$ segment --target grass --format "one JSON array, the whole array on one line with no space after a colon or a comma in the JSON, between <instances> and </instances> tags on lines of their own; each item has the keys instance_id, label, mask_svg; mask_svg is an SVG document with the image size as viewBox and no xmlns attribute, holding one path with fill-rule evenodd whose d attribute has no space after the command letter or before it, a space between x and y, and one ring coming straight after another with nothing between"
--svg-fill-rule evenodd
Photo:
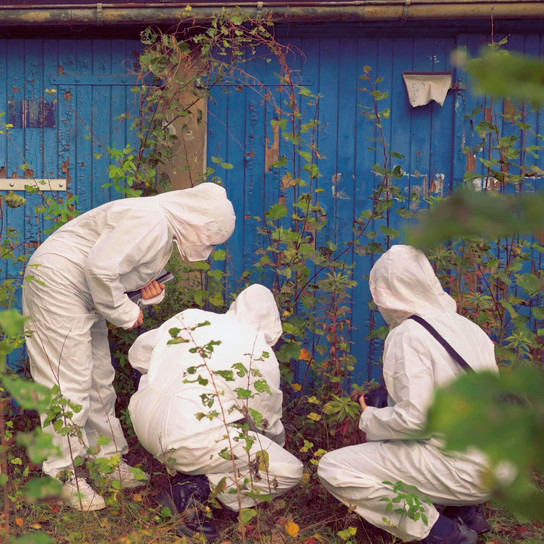
<instances>
[{"instance_id":1,"label":"grass","mask_svg":"<svg viewBox=\"0 0 544 544\"><path fill-rule=\"evenodd\" d=\"M108 508L99 512L80 513L58 502L43 502L28 505L19 500L13 514L17 535L30 535L42 532L49 533L58 544L91 544L108 543L131 544L189 544L203 542L197 538L193 539L176 536L176 529L179 521L163 516L155 499L159 489L168 483L168 476L161 465L136 444L129 455L129 462L138 464L151 473L151 483L141 489L106 493ZM329 495L318 483L313 473L309 481L281 497L258 508L258 515L244 526L245 536L235 513L222 509L213 509L213 519L220 532L219 544L341 544L345 542L337 533L352 526L358 530L351 540L355 544L401 544L390 535L373 527ZM480 537L480 544L544 543L544 523L523 523L501 509L487 505L487 515L494 529L490 534Z\"/></svg>"},{"instance_id":2,"label":"grass","mask_svg":"<svg viewBox=\"0 0 544 544\"><path fill-rule=\"evenodd\" d=\"M176 528L183 521L165 516L155 498L159 490L168 485L170 479L164 467L143 449L127 427L131 449L126 459L131 465L139 466L151 475L150 485L134 490L115 491L112 487L104 493L109 507L98 512L80 513L57 501L46 501L29 504L25 502L20 490L28 478L41 474L38 467L29 464L23 451L15 451L15 444L11 453L23 460L23 464L11 466L12 532L15 536L29 535L23 544L39 544L38 533L47 533L59 544L93 544L108 543L131 544L199 544L202 540L176 536ZM395 538L367 523L336 500L320 485L316 475L316 466L313 455L298 453L299 443L295 438L290 444L290 449L304 461L306 476L299 486L268 504L262 504L256 509L257 515L247 523L240 523L236 513L223 509L212 509L213 520L220 532L219 544L345 544L348 537L337 534L351 527L356 529L355 535L349 538L352 544L401 544ZM487 504L487 516L493 528L492 532L479 538L479 544L529 544L544 543L544 523L524 523L502 509ZM23 418L20 423L26 431L38 422ZM326 443L327 439L314 436L315 442ZM336 445L327 444L332 450Z\"/></svg>"}]
</instances>

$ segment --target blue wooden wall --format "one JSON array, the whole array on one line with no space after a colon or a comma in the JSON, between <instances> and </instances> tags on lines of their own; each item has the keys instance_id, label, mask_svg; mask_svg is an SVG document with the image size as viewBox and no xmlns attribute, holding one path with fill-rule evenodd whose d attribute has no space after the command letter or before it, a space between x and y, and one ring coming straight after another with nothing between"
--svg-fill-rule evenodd
<instances>
[{"instance_id":1,"label":"blue wooden wall","mask_svg":"<svg viewBox=\"0 0 544 544\"><path fill-rule=\"evenodd\" d=\"M110 162L106 146L122 148L129 143L136 144L136 140L129 130L126 122L115 118L124 113L138 114L139 108L136 94L131 91L137 81L132 72L136 59L134 52L141 48L137 40L0 39L0 112L5 113L0 121L7 126L8 135L0 133L0 178L28 178L31 186L33 178L66 179L67 191L45 192L44 197L53 196L60 200L72 195L77 196L79 209L85 211L120 196L114 189L102 187L109 180L107 167ZM4 205L5 214L2 233L5 238L7 226L17 230L21 237L21 244L14 247L16 255L29 254L44 237L43 231L50 225L35 210L35 206L42 203L42 196L22 193L27 197L27 205L12 210ZM8 260L0 263L2 278L10 278L20 282L23 269L22 263ZM17 368L22 355L20 350L10 356L10 365ZM21 293L17 292L18 306Z\"/></svg>"},{"instance_id":2,"label":"blue wooden wall","mask_svg":"<svg viewBox=\"0 0 544 544\"><path fill-rule=\"evenodd\" d=\"M327 229L319 235L318 246L331 239L339 244L351 240L353 220L366 208L377 181L371 167L382 160L374 149L375 128L361 113L362 107L372 105L369 94L361 90L365 83L360 77L366 64L372 68L371 76L385 78L379 87L390 95L379 105L392 113L384 122L385 136L392 150L405 156L397 161L406 174L400 182L405 194L428 185L439 175L444 177L445 194L461 181L466 168L463 147L477 141L473 123L464 116L478 106L502 108L502 103L489 104L466 91L465 75L451 66L450 53L459 45L467 45L474 54L489 40L487 34L450 34L444 37L396 37L394 32L370 38L360 29L337 33L323 27L297 35L296 28L283 41L292 45L291 63L300 84L320 95L317 139L322 177L317 181L329 221ZM102 185L108 181L106 145L121 148L136 141L126 122L115 118L124 113L138 114L137 95L130 90L136 82L132 69L140 43L129 39L0 39L0 112L5 112L4 121L13 125L9 137L0 136L0 177L25 176L20 166L27 163L36 178L66 178L69 193L78 196L80 209L84 211L119 196ZM238 219L236 231L228 245L229 288L236 288L242 275L259 259L255 252L261 243L255 219L282 197L292 203L296 190L281 190L281 178L286 169L266 170L266 151L275 142L271 121L279 116L271 101L267 101L257 86L226 85L215 88L209 106L208 131L208 164L214 156L235 166L232 170L217 169L235 206ZM358 378L380 375L370 364L379 360L366 338L370 325L368 284L365 278L372 264L371 258L351 254L348 259L355 264L355 279L359 282L352 295L353 351L359 361ZM402 77L404 71L452 72L456 90L450 90L443 107L435 103L417 108L410 107ZM43 224L37 222L33 207L40 197L32 196L27 207L7 211L8 224L23 234L26 245L20 250L28 252L42 237ZM256 57L248 60L245 69L272 89L276 102L280 105L285 96L277 78L278 64ZM535 55L542 54L542 35L512 35L508 47ZM300 97L300 107L309 122L315 116L307 98ZM20 267L3 266L3 277L19 277ZM288 170L294 160L287 144L281 140L279 153L289 155ZM527 119L539 130L542 116L528 112Z\"/></svg>"},{"instance_id":3,"label":"blue wooden wall","mask_svg":"<svg viewBox=\"0 0 544 544\"><path fill-rule=\"evenodd\" d=\"M66 179L68 191L44 194L64 198L70 194L77 196L80 210L87 210L119 196L111 189L102 187L108 180L109 155L106 151L107 145L122 148L128 143L136 144L135 139L127 127L127 122L115 118L124 113L138 114L139 108L135 94L129 90L136 84L136 77L129 73L136 60L133 52L140 47L136 41L116 40L71 40L12 39L0 41L0 111L5 113L2 121L9 126L9 135L0 137L0 171L3 178L28 177L30 185L32 178ZM41 197L33 195L25 207L7 210L8 224L23 234L27 251L32 251L32 243L43 239L43 223L37 221L34 205L41 202ZM20 272L20 265L13 268L8 264L3 271L4 277L16 277Z\"/></svg>"},{"instance_id":4,"label":"blue wooden wall","mask_svg":"<svg viewBox=\"0 0 544 544\"><path fill-rule=\"evenodd\" d=\"M318 198L327 211L329 225L318 237L317 245L325 245L328 239L340 244L351 241L353 220L371 206L369 199L379 180L372 172L374 163L383 164L383 155L374 139L378 136L374 125L362 115L362 107L373 105L369 93L361 90L369 85L360 78L364 66L371 67L370 77L384 77L378 88L389 93L388 99L379 102L380 109L390 109L390 116L383 120L384 136L391 150L404 156L392 162L400 165L405 174L398 183L406 196L418 190L421 195L432 194L436 179L443 179L443 195L462 183L468 165L463 149L480 141L473 121L466 116L480 106L498 114L504 110L502 101L489 102L470 93L464 72L451 64L451 53L458 47L467 47L473 56L490 40L487 34L459 34L441 38L411 37L362 37L355 31L348 33L328 32L322 27L318 33L307 32L303 38L283 40L301 53L291 57L291 66L299 82L320 97L317 113L300 99L305 122L318 118L317 148L326 159L318 161L322 176L316 183L322 191ZM278 118L274 105L282 100L278 77L280 67L257 56L248 60L242 68L269 85L275 81L276 101L265 100L257 84L236 88L231 83L215 89L210 107L208 157L218 157L235 167L229 170L216 169L233 200L239 220L234 238L229 241L231 283L236 285L237 279L258 260L254 249L263 243L256 231L258 224L254 219L284 196L287 203L292 202L294 189L282 190L280 181L284 173L293 167L291 159L285 168L266 170L265 153L274 140L272 121ZM350 255L355 265L354 278L359 282L352 294L352 352L358 359L356 377L360 380L379 376L380 351L374 342L366 339L373 323L368 304L370 299L367 276L372 265L372 257ZM442 106L436 103L414 108L410 106L402 72L451 72L454 84ZM542 35L514 35L509 38L508 48L539 56L542 52ZM526 110L526 120L541 132L542 115ZM290 143L281 140L279 154L291 157ZM541 180L534 180L533 185L542 185Z\"/></svg>"}]
</instances>

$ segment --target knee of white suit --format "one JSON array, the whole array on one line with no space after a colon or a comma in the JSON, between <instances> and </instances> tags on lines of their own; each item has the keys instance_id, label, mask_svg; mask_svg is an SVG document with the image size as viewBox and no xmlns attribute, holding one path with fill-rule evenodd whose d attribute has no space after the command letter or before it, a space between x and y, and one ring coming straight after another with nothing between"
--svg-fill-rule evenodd
<instances>
[{"instance_id":1,"label":"knee of white suit","mask_svg":"<svg viewBox=\"0 0 544 544\"><path fill-rule=\"evenodd\" d=\"M338 488L356 486L361 488L370 487L375 487L378 481L370 475L360 471L355 472L349 468L345 461L343 449L333 451L329 452L322 457L318 466L318 476L323 483L328 487L333 487Z\"/></svg>"}]
</instances>

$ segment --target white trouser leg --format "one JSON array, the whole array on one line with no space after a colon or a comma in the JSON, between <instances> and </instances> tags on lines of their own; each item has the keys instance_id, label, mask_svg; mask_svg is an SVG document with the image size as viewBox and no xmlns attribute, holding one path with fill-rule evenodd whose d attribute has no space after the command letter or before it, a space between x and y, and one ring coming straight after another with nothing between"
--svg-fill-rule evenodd
<instances>
[{"instance_id":1,"label":"white trouser leg","mask_svg":"<svg viewBox=\"0 0 544 544\"><path fill-rule=\"evenodd\" d=\"M481 465L469 461L446 456L433 446L419 442L391 441L387 442L372 442L344 448L327 453L319 463L318 474L324 486L343 503L354 508L358 514L373 525L389 532L405 541L421 540L427 536L439 515L435 507L423 502L423 509L428 521L427 525L421 519L415 521L403 515L385 511L387 502L380 500L386 498L393 499L396 495L384 481L395 483L399 481L415 486L434 503L447 504L476 504L486 500L489 496L480 483ZM403 507L401 502L394 507Z\"/></svg>"},{"instance_id":2,"label":"white trouser leg","mask_svg":"<svg viewBox=\"0 0 544 544\"><path fill-rule=\"evenodd\" d=\"M107 326L105 320L101 319L91 328L93 366L92 375L92 386L90 390L90 406L85 429L90 445L96 446L97 441L99 436L105 436L111 440L108 444L100 446L99 457L109 457L119 453L124 454L129 450L119 419L115 416L115 407L116 395L113 383L115 376L115 370L112 365L107 333Z\"/></svg>"},{"instance_id":3,"label":"white trouser leg","mask_svg":"<svg viewBox=\"0 0 544 544\"><path fill-rule=\"evenodd\" d=\"M26 281L23 293L23 314L30 318L28 329L32 334L27 340L31 375L35 381L49 388L57 385L65 398L82 407L80 412L74 413L68 424L79 428L79 438L61 436L54 432L52 425L45 427L44 431L50 433L61 451L60 455L50 455L43 464L43 472L54 477L62 470L72 467L73 458L86 455L86 449L89 443L86 431L91 408L95 413L97 401L93 398L91 407L91 393L95 381L100 385L109 379L113 380L112 368L108 377L104 379L106 359L103 335L99 341L98 350L99 354L98 381L95 376L94 363L93 331L95 327L104 327L102 318L90 308L89 303L74 284L65 267L59 269L43 265L27 269L27 274L35 277L39 281ZM111 404L110 394L106 391L106 405ZM94 415L92 415L92 427L96 428ZM65 260L61 263L69 266L69 261ZM46 414L41 414L42 425ZM111 367L109 355L106 363ZM105 436L112 436L111 430Z\"/></svg>"},{"instance_id":4,"label":"white trouser leg","mask_svg":"<svg viewBox=\"0 0 544 544\"><path fill-rule=\"evenodd\" d=\"M234 440L241 434L239 429L229 426L231 442L224 438L225 430L220 430L206 434L203 438L206 447L181 448L173 450L169 449L166 457L177 462L168 464L180 472L196 474L206 474L213 490L224 478L226 487L217 497L226 507L236 511L242 508L253 506L260 501L258 494L275 497L289 490L298 484L302 478L303 466L299 460L279 445L263 435L252 432L247 433L254 441L248 453L245 449L247 443L243 440ZM261 450L267 452L268 469L259 466L258 460ZM233 454L235 461L223 457L219 454L223 449ZM247 493L254 495L250 497Z\"/></svg>"}]
</instances>

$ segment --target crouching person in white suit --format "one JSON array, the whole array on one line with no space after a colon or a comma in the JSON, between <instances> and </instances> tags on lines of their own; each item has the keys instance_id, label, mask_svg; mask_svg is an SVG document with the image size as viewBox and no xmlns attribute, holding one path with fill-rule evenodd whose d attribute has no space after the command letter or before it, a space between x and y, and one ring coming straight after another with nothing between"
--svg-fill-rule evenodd
<instances>
[{"instance_id":1,"label":"crouching person in white suit","mask_svg":"<svg viewBox=\"0 0 544 544\"><path fill-rule=\"evenodd\" d=\"M483 330L456 312L456 303L442 288L424 254L408 246L394 246L377 261L370 273L370 289L374 302L391 329L384 344L383 373L389 396L389 405L379 408L367 405L363 397L359 400L363 410L359 426L366 433L367 443L340 449L326 454L320 461L318 473L325 487L344 504L351 506L367 521L405 541L421 540L425 544L475 544L479 534L490 529L478 505L489 498L489 493L483 484L482 477L487 467L483 454L474 450L460 454L447 454L441 448L441 441L435 437L424 440L414 440L414 436L424 428L427 410L431 403L435 388L444 386L465 372L462 368L431 333L409 316L415 315L425 320L469 363L473 370L497 372L493 344ZM386 481L416 486L433 504L422 503L423 516L416 520L394 510L387 513L386 506L397 495Z\"/></svg>"},{"instance_id":2,"label":"crouching person in white suit","mask_svg":"<svg viewBox=\"0 0 544 544\"><path fill-rule=\"evenodd\" d=\"M131 399L129 409L136 434L143 446L163 464L179 472L176 484L169 490L163 490L158 497L159 502L180 513L207 499L211 486L218 500L233 511L248 507L266 498L278 496L298 484L302 476L302 463L283 448L285 434L281 419L282 411L279 366L272 349L282 333L280 317L272 293L262 285L252 285L240 293L225 315L189 308L171 318L160 327L141 335L129 350L129 360L132 366L143 373L138 390ZM179 528L181 534L203 533L211 541L218 535L214 524L188 512Z\"/></svg>"}]
</instances>

